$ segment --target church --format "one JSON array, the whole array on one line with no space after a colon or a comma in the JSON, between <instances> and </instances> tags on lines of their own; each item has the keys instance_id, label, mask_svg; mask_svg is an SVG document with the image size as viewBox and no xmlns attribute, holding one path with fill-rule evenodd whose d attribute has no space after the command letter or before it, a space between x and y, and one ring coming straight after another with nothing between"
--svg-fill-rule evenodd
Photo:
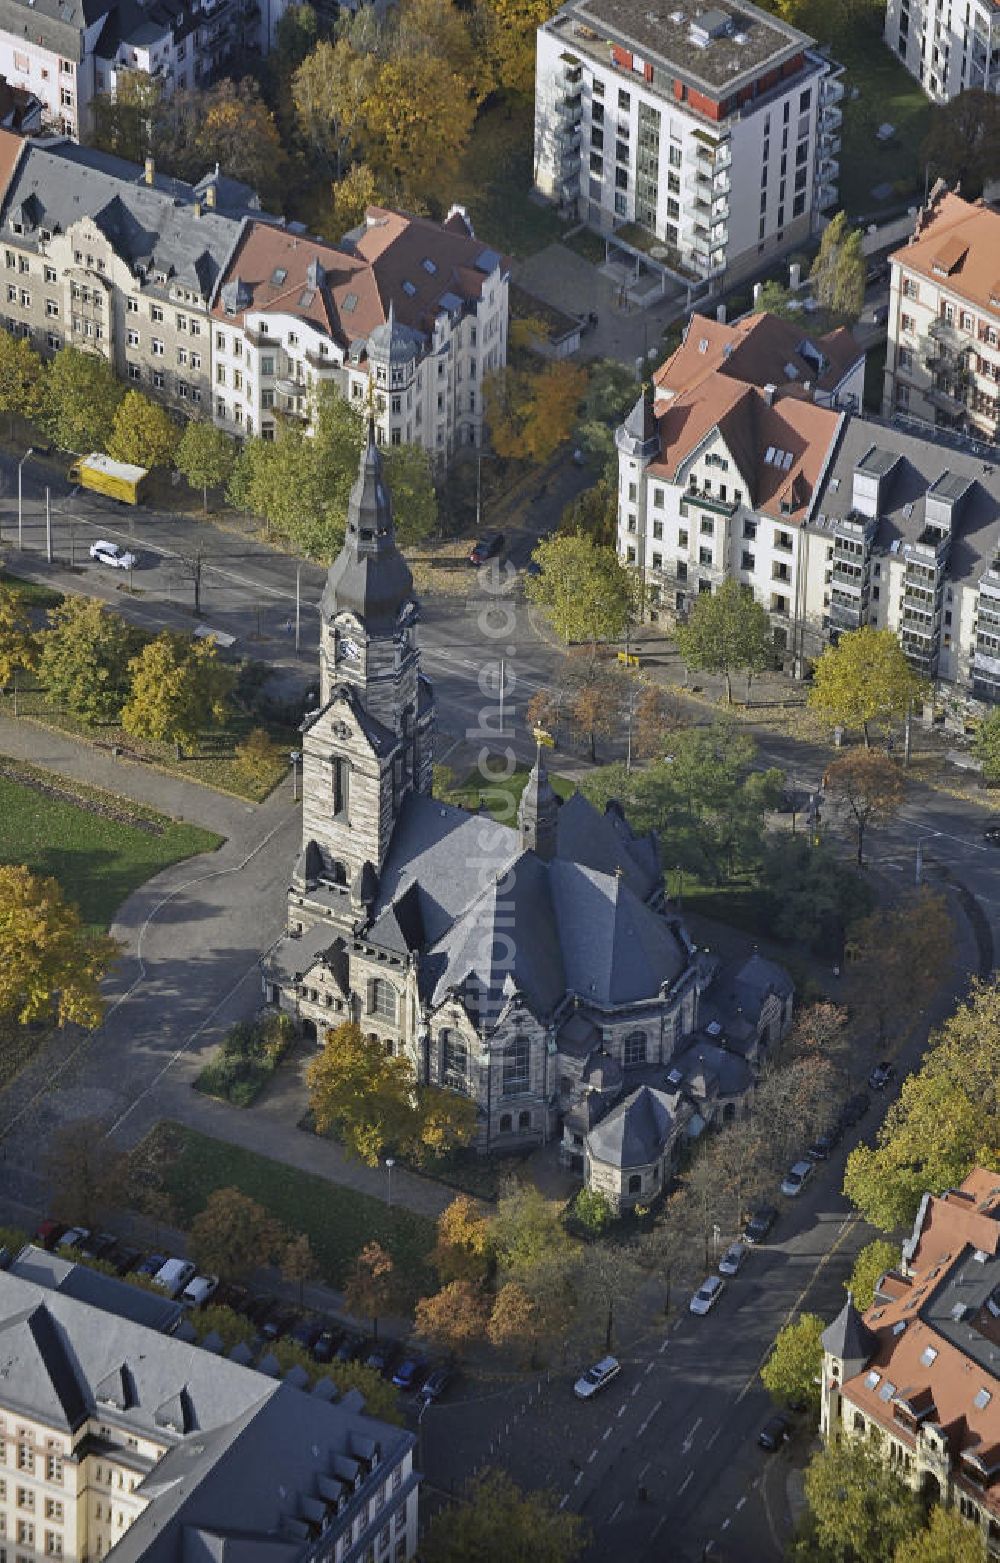
<instances>
[{"instance_id":1,"label":"church","mask_svg":"<svg viewBox=\"0 0 1000 1563\"><path fill-rule=\"evenodd\" d=\"M697 1027L700 995L712 975L665 896L656 838L635 834L616 803L600 813L579 792L563 803L552 790L540 749L519 806L516 829L433 798L434 693L420 666L417 604L410 571L397 546L381 457L371 425L350 498L344 547L330 568L321 603L319 706L304 721L302 751L303 835L289 890L287 932L263 961L265 993L321 1044L326 1031L350 1018L393 1053L409 1058L417 1081L462 1092L477 1102L479 1151L508 1151L554 1140L597 1076L621 1081L616 1097L665 1072Z\"/></svg>"}]
</instances>

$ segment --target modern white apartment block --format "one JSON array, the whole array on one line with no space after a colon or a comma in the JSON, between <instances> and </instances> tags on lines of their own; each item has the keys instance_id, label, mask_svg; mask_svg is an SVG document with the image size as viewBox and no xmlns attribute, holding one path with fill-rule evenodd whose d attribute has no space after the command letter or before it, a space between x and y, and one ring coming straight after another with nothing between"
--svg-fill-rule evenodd
<instances>
[{"instance_id":1,"label":"modern white apartment block","mask_svg":"<svg viewBox=\"0 0 1000 1563\"><path fill-rule=\"evenodd\" d=\"M798 326L762 315L728 328L694 315L682 346L655 376L654 397L640 400L618 434L619 466L618 554L641 570L654 614L683 617L697 593L713 592L726 577L746 584L771 615L776 648L796 674L840 633L868 625L895 630L913 667L944 690L978 702L1000 699L1000 470L973 450L955 449L860 415L864 362L847 331L806 339Z\"/></svg>"},{"instance_id":2,"label":"modern white apartment block","mask_svg":"<svg viewBox=\"0 0 1000 1563\"><path fill-rule=\"evenodd\" d=\"M564 211L609 234L634 224L655 242L639 246L698 279L735 275L760 265L763 258L802 243L838 196L842 85L830 61L817 52L810 37L748 3L701 6L697 0L675 0L655 13L644 0L571 0L537 31L534 173L537 189Z\"/></svg>"},{"instance_id":3,"label":"modern white apartment block","mask_svg":"<svg viewBox=\"0 0 1000 1563\"><path fill-rule=\"evenodd\" d=\"M891 257L890 311L882 412L887 416L898 413L993 444L1000 439L1000 215L979 202L972 204L949 191L941 182L919 214L913 238Z\"/></svg>"},{"instance_id":4,"label":"modern white apartment block","mask_svg":"<svg viewBox=\"0 0 1000 1563\"><path fill-rule=\"evenodd\" d=\"M484 377L506 363L509 262L475 237L464 211L454 210L442 224L371 206L362 225L334 246L263 223L250 223L227 268L213 313L214 418L236 434L255 432L273 438L276 414L311 420L316 386L328 380L361 411L372 397L379 443L387 445L418 444L445 465L458 448L483 444Z\"/></svg>"},{"instance_id":5,"label":"modern white apartment block","mask_svg":"<svg viewBox=\"0 0 1000 1563\"><path fill-rule=\"evenodd\" d=\"M943 104L970 87L995 92L1000 89L1000 9L989 0L887 0L884 36L888 46L896 52L910 74L918 80L930 99Z\"/></svg>"},{"instance_id":6,"label":"modern white apartment block","mask_svg":"<svg viewBox=\"0 0 1000 1563\"><path fill-rule=\"evenodd\" d=\"M7 1272L0 1275L0 1328L4 1368L0 1383L0 1548L13 1563L45 1558L84 1563L107 1557L118 1563L178 1563L190 1557L279 1556L288 1563L407 1563L416 1550L419 1477L413 1468L414 1434L369 1417L356 1390L341 1397L330 1380L309 1391L307 1374L281 1382L226 1357L79 1300L73 1295ZM30 1247L15 1261L15 1270L32 1270Z\"/></svg>"}]
</instances>

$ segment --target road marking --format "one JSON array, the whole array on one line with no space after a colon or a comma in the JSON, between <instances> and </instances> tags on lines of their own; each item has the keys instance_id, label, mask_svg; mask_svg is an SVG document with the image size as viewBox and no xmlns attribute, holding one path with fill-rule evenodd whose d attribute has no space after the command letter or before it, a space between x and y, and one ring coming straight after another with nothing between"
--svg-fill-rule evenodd
<instances>
[{"instance_id":1,"label":"road marking","mask_svg":"<svg viewBox=\"0 0 1000 1563\"><path fill-rule=\"evenodd\" d=\"M571 1495L569 1492L563 1495L558 1506L560 1510L564 1509L569 1500Z\"/></svg>"},{"instance_id":2,"label":"road marking","mask_svg":"<svg viewBox=\"0 0 1000 1563\"><path fill-rule=\"evenodd\" d=\"M636 1383L633 1388L631 1392L631 1398L634 1398L640 1391L642 1387L641 1383Z\"/></svg>"},{"instance_id":3,"label":"road marking","mask_svg":"<svg viewBox=\"0 0 1000 1563\"><path fill-rule=\"evenodd\" d=\"M689 1453L698 1430L702 1424L703 1418L699 1416L693 1425L682 1446L682 1452L685 1454Z\"/></svg>"},{"instance_id":4,"label":"road marking","mask_svg":"<svg viewBox=\"0 0 1000 1563\"><path fill-rule=\"evenodd\" d=\"M650 1361L647 1365L644 1376L648 1376L653 1370L655 1365Z\"/></svg>"},{"instance_id":5,"label":"road marking","mask_svg":"<svg viewBox=\"0 0 1000 1563\"><path fill-rule=\"evenodd\" d=\"M666 1350L668 1346L669 1342L669 1338L665 1338L659 1348L659 1354L662 1355Z\"/></svg>"},{"instance_id":6,"label":"road marking","mask_svg":"<svg viewBox=\"0 0 1000 1563\"><path fill-rule=\"evenodd\" d=\"M617 1416L619 1419L624 1415L628 1408L626 1403L620 1407Z\"/></svg>"},{"instance_id":7,"label":"road marking","mask_svg":"<svg viewBox=\"0 0 1000 1563\"><path fill-rule=\"evenodd\" d=\"M663 1407L663 1401L659 1400L639 1428L637 1436L642 1437L653 1419Z\"/></svg>"},{"instance_id":8,"label":"road marking","mask_svg":"<svg viewBox=\"0 0 1000 1563\"><path fill-rule=\"evenodd\" d=\"M721 1427L716 1427L708 1439L706 1445L706 1449L710 1449L718 1437L721 1431Z\"/></svg>"},{"instance_id":9,"label":"road marking","mask_svg":"<svg viewBox=\"0 0 1000 1563\"><path fill-rule=\"evenodd\" d=\"M681 1496L693 1479L694 1472L690 1471L679 1489L678 1488L677 1497Z\"/></svg>"},{"instance_id":10,"label":"road marking","mask_svg":"<svg viewBox=\"0 0 1000 1563\"><path fill-rule=\"evenodd\" d=\"M588 1457L587 1463L590 1464L595 1460L599 1452L597 1448L595 1448Z\"/></svg>"},{"instance_id":11,"label":"road marking","mask_svg":"<svg viewBox=\"0 0 1000 1563\"><path fill-rule=\"evenodd\" d=\"M638 1473L636 1480L640 1482L649 1469L651 1462L647 1462Z\"/></svg>"},{"instance_id":12,"label":"road marking","mask_svg":"<svg viewBox=\"0 0 1000 1563\"><path fill-rule=\"evenodd\" d=\"M575 1478L574 1483L574 1487L578 1486L582 1480L584 1472L580 1471Z\"/></svg>"},{"instance_id":13,"label":"road marking","mask_svg":"<svg viewBox=\"0 0 1000 1563\"><path fill-rule=\"evenodd\" d=\"M624 1500L620 1500L610 1515L607 1523L612 1525L624 1506Z\"/></svg>"},{"instance_id":14,"label":"road marking","mask_svg":"<svg viewBox=\"0 0 1000 1563\"><path fill-rule=\"evenodd\" d=\"M728 1528L731 1522L730 1518L728 1517L722 1522L721 1529L723 1532Z\"/></svg>"},{"instance_id":15,"label":"road marking","mask_svg":"<svg viewBox=\"0 0 1000 1563\"><path fill-rule=\"evenodd\" d=\"M736 1512L739 1513L746 1503L748 1501L745 1494L738 1499L736 1506Z\"/></svg>"},{"instance_id":16,"label":"road marking","mask_svg":"<svg viewBox=\"0 0 1000 1563\"><path fill-rule=\"evenodd\" d=\"M602 1436L602 1442L606 1442L610 1436L612 1431L609 1426L605 1431Z\"/></svg>"},{"instance_id":17,"label":"road marking","mask_svg":"<svg viewBox=\"0 0 1000 1563\"><path fill-rule=\"evenodd\" d=\"M654 1541L661 1530L667 1522L667 1516L664 1515L660 1518L651 1534L651 1541Z\"/></svg>"}]
</instances>

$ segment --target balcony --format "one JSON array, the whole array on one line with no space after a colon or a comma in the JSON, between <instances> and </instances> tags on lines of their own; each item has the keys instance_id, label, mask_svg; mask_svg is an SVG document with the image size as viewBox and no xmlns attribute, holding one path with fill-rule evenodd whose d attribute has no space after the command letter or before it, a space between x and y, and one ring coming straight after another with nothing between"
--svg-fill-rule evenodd
<instances>
[{"instance_id":1,"label":"balcony","mask_svg":"<svg viewBox=\"0 0 1000 1563\"><path fill-rule=\"evenodd\" d=\"M834 185L839 178L840 170L839 163L837 159L824 153L819 160L817 172L820 183L824 185Z\"/></svg>"},{"instance_id":2,"label":"balcony","mask_svg":"<svg viewBox=\"0 0 1000 1563\"><path fill-rule=\"evenodd\" d=\"M959 330L953 323L946 320L944 316L939 316L928 326L928 335L945 347L964 352L970 350L971 344L967 335Z\"/></svg>"},{"instance_id":3,"label":"balcony","mask_svg":"<svg viewBox=\"0 0 1000 1563\"><path fill-rule=\"evenodd\" d=\"M831 132L823 132L819 138L819 148L822 156L834 158L840 152L842 144L841 135Z\"/></svg>"},{"instance_id":4,"label":"balcony","mask_svg":"<svg viewBox=\"0 0 1000 1563\"><path fill-rule=\"evenodd\" d=\"M577 90L575 93L563 96L557 100L555 107L556 114L560 119L574 121L579 120L582 110L582 94Z\"/></svg>"},{"instance_id":5,"label":"balcony","mask_svg":"<svg viewBox=\"0 0 1000 1563\"><path fill-rule=\"evenodd\" d=\"M820 110L820 127L823 132L839 130L842 126L843 116L841 109L833 104L824 103Z\"/></svg>"},{"instance_id":6,"label":"balcony","mask_svg":"<svg viewBox=\"0 0 1000 1563\"><path fill-rule=\"evenodd\" d=\"M829 611L831 627L838 630L851 630L860 627L863 621L864 606L861 598L847 600L832 593Z\"/></svg>"},{"instance_id":7,"label":"balcony","mask_svg":"<svg viewBox=\"0 0 1000 1563\"><path fill-rule=\"evenodd\" d=\"M927 400L936 408L950 418L959 418L965 416L966 408L964 398L955 395L941 387L933 386L924 393Z\"/></svg>"},{"instance_id":8,"label":"balcony","mask_svg":"<svg viewBox=\"0 0 1000 1563\"><path fill-rule=\"evenodd\" d=\"M821 87L821 102L824 108L830 105L839 104L844 97L845 91L843 79L839 77L828 77L824 78Z\"/></svg>"},{"instance_id":9,"label":"balcony","mask_svg":"<svg viewBox=\"0 0 1000 1563\"><path fill-rule=\"evenodd\" d=\"M732 160L731 146L729 142L708 143L699 139L696 143L696 166L714 171L720 172L730 168Z\"/></svg>"},{"instance_id":10,"label":"balcony","mask_svg":"<svg viewBox=\"0 0 1000 1563\"><path fill-rule=\"evenodd\" d=\"M819 181L815 188L814 203L816 210L824 210L837 203L838 197L838 191L836 185Z\"/></svg>"},{"instance_id":11,"label":"balcony","mask_svg":"<svg viewBox=\"0 0 1000 1563\"><path fill-rule=\"evenodd\" d=\"M839 593L847 596L860 602L865 590L865 581L860 575L856 578L846 575L835 567L832 574L832 587Z\"/></svg>"}]
</instances>

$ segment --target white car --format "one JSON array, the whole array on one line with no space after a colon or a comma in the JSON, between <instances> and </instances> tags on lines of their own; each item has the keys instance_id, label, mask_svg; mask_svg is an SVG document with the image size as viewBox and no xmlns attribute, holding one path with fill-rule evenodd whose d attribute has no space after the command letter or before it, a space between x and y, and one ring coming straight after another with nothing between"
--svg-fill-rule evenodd
<instances>
[{"instance_id":1,"label":"white car","mask_svg":"<svg viewBox=\"0 0 1000 1563\"><path fill-rule=\"evenodd\" d=\"M197 1273L196 1267L193 1263L176 1258L171 1258L166 1261L152 1279L152 1284L164 1291L173 1299L177 1299L187 1286L195 1277Z\"/></svg>"},{"instance_id":2,"label":"white car","mask_svg":"<svg viewBox=\"0 0 1000 1563\"><path fill-rule=\"evenodd\" d=\"M726 1277L733 1277L737 1275L746 1256L747 1248L743 1242L734 1242L727 1249L720 1260L718 1266L719 1274Z\"/></svg>"},{"instance_id":3,"label":"white car","mask_svg":"<svg viewBox=\"0 0 1000 1563\"><path fill-rule=\"evenodd\" d=\"M606 1386L620 1371L620 1362L612 1356L608 1356L598 1362L576 1381L573 1393L582 1400L591 1398Z\"/></svg>"},{"instance_id":4,"label":"white car","mask_svg":"<svg viewBox=\"0 0 1000 1563\"><path fill-rule=\"evenodd\" d=\"M114 568L127 569L133 568L138 562L137 556L129 551L121 549L117 544L106 540L97 540L91 546L89 551L91 559L98 563Z\"/></svg>"},{"instance_id":5,"label":"white car","mask_svg":"<svg viewBox=\"0 0 1000 1563\"><path fill-rule=\"evenodd\" d=\"M814 1162L803 1160L794 1164L786 1175L780 1186L781 1193L787 1197L795 1197L799 1195L813 1173L815 1169Z\"/></svg>"},{"instance_id":6,"label":"white car","mask_svg":"<svg viewBox=\"0 0 1000 1563\"><path fill-rule=\"evenodd\" d=\"M76 1249L90 1237L90 1230L82 1227L70 1227L62 1236L56 1245L57 1251L70 1248Z\"/></svg>"},{"instance_id":7,"label":"white car","mask_svg":"<svg viewBox=\"0 0 1000 1563\"><path fill-rule=\"evenodd\" d=\"M215 1293L220 1283L218 1277L209 1275L196 1275L186 1286L180 1296L180 1301L183 1306L194 1308L206 1305Z\"/></svg>"},{"instance_id":8,"label":"white car","mask_svg":"<svg viewBox=\"0 0 1000 1563\"><path fill-rule=\"evenodd\" d=\"M717 1274L707 1278L692 1298L689 1305L690 1311L697 1315L705 1315L714 1307L725 1288L725 1283Z\"/></svg>"}]
</instances>

